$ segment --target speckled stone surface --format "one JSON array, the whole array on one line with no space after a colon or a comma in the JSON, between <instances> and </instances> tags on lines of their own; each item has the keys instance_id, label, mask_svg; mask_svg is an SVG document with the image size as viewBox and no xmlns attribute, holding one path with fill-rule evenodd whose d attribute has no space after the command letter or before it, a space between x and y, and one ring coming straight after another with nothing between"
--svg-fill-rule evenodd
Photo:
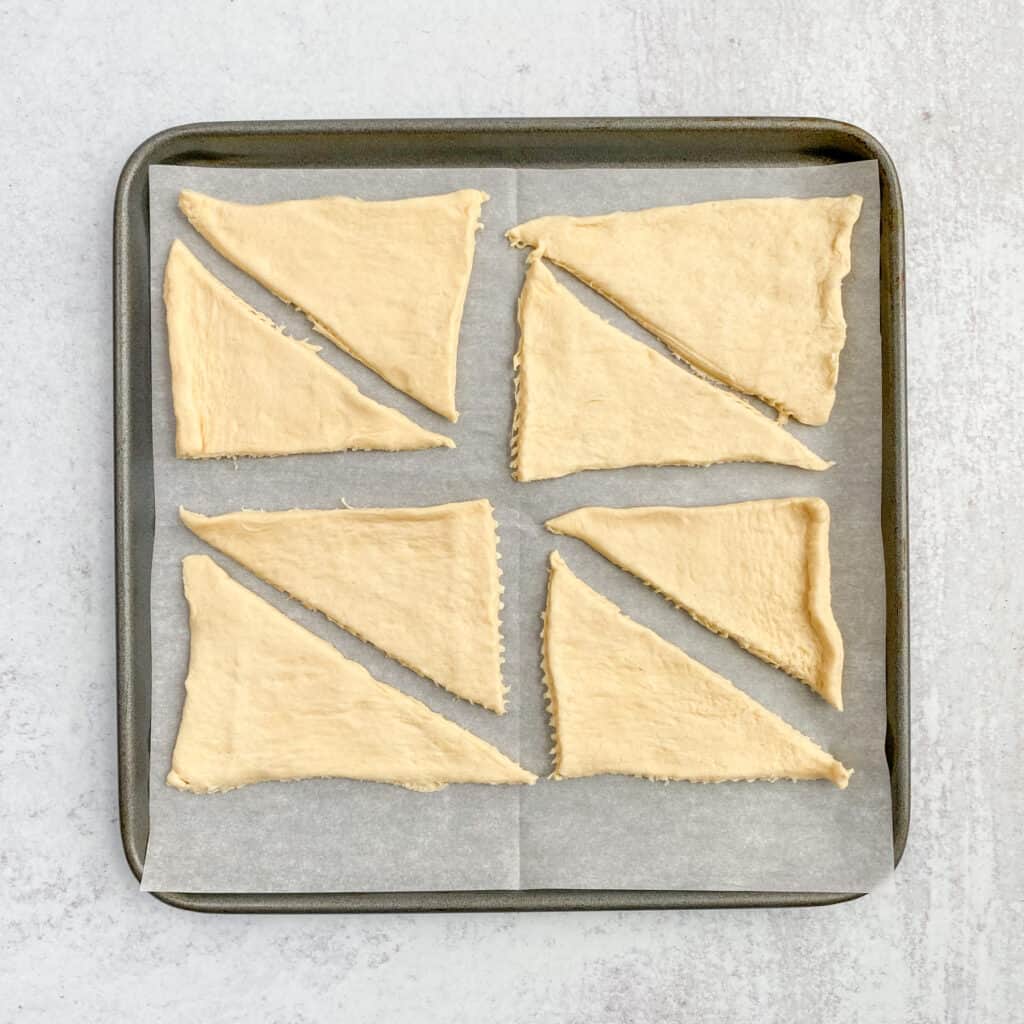
<instances>
[{"instance_id":1,"label":"speckled stone surface","mask_svg":"<svg viewBox=\"0 0 1024 1024\"><path fill-rule=\"evenodd\" d=\"M1014 3L658 3L436 2L432 4L103 3L74 1L58 6L0 1L0 380L0 572L7 588L0 623L0 1019L23 1021L636 1021L1024 1021L1023 840L1019 771L1024 645L1024 413L1019 398L1022 348L1021 9ZM859 123L883 140L903 176L908 230L913 559L914 809L909 848L897 875L866 900L810 911L506 916L239 918L197 916L170 909L140 892L120 853L115 794L110 325L111 207L119 167L140 139L171 123L216 119L337 116L739 114L825 115Z\"/></svg>"}]
</instances>

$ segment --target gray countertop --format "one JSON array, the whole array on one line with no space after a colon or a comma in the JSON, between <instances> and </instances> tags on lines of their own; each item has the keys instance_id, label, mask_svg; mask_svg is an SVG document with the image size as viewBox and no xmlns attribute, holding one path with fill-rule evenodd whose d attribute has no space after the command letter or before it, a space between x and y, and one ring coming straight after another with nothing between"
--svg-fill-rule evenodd
<instances>
[{"instance_id":1,"label":"gray countertop","mask_svg":"<svg viewBox=\"0 0 1024 1024\"><path fill-rule=\"evenodd\" d=\"M977 3L717 4L492 2L427 4L103 3L74 1L58 7L0 1L0 368L0 570L7 585L0 636L0 1020L65 1021L561 1020L566 1021L1024 1021L1022 801L1017 769L1024 668L1024 412L1017 397L1022 367L1021 44L1020 8L986 0ZM120 853L115 790L111 401L111 211L117 172L136 143L160 128L183 121L288 117L572 114L813 114L856 122L882 139L902 175L907 217L911 425L914 799L910 843L899 871L868 898L830 909L744 912L370 917L208 917L172 910L140 892Z\"/></svg>"}]
</instances>

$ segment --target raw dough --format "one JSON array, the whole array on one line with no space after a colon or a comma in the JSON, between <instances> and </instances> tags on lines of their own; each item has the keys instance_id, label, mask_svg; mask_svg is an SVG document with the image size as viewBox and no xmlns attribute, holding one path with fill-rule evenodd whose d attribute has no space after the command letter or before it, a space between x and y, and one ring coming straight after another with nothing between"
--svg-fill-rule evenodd
<instances>
[{"instance_id":1,"label":"raw dough","mask_svg":"<svg viewBox=\"0 0 1024 1024\"><path fill-rule=\"evenodd\" d=\"M461 319L472 265L481 204L489 197L481 191L467 189L444 195L375 202L337 196L255 205L228 202L187 190L180 192L179 205L194 227L223 255L279 297L305 312L319 332L420 403L453 421L458 417L455 404L456 358Z\"/></svg>"},{"instance_id":2,"label":"raw dough","mask_svg":"<svg viewBox=\"0 0 1024 1024\"><path fill-rule=\"evenodd\" d=\"M316 355L318 348L289 336L235 294L206 269L181 241L172 244L165 271L164 286L176 424L176 448L178 457L259 456L346 450L404 450L455 446L451 439L422 429L403 415L362 395L352 381Z\"/></svg>"},{"instance_id":3,"label":"raw dough","mask_svg":"<svg viewBox=\"0 0 1024 1024\"><path fill-rule=\"evenodd\" d=\"M408 667L459 696L501 714L504 710L504 689L501 679L502 648L499 625L500 587L496 527L489 501L478 500L421 508L298 510L278 512L246 511L208 517L180 509L181 519L195 534L275 586Z\"/></svg>"},{"instance_id":4,"label":"raw dough","mask_svg":"<svg viewBox=\"0 0 1024 1024\"><path fill-rule=\"evenodd\" d=\"M682 366L606 323L557 281L535 252L530 258L519 303L520 345L515 361L518 372L513 443L513 474L521 482L556 477L582 470L642 465L705 465L717 462L777 462L820 471L830 466L784 430L737 397L688 372Z\"/></svg>"},{"instance_id":5,"label":"raw dough","mask_svg":"<svg viewBox=\"0 0 1024 1024\"><path fill-rule=\"evenodd\" d=\"M827 779L844 789L851 773L825 751L721 677L645 627L628 618L613 603L576 578L556 551L552 553L544 636L544 659L555 738L556 779L608 774L625 774L657 779L708 782L765 779Z\"/></svg>"},{"instance_id":6,"label":"raw dough","mask_svg":"<svg viewBox=\"0 0 1024 1024\"><path fill-rule=\"evenodd\" d=\"M756 655L806 683L836 708L842 709L843 642L830 605L829 506L820 498L785 498L706 507L583 508L548 521L548 530L581 539L614 563L634 575L714 631L730 637Z\"/></svg>"},{"instance_id":7,"label":"raw dough","mask_svg":"<svg viewBox=\"0 0 1024 1024\"><path fill-rule=\"evenodd\" d=\"M183 563L184 584L190 610L191 650L184 708L167 784L197 793L218 792L261 781L337 777L392 783L416 790L433 791L449 783L533 783L536 778L487 743L399 691L374 679L365 669L243 587L206 556L188 556Z\"/></svg>"},{"instance_id":8,"label":"raw dough","mask_svg":"<svg viewBox=\"0 0 1024 1024\"><path fill-rule=\"evenodd\" d=\"M514 245L544 247L546 257L567 269L657 335L672 351L702 371L809 424L826 423L834 403L839 353L844 344L846 329L841 300L841 282L850 269L850 237L863 202L859 195L840 198L731 200L583 217L552 216L539 218L511 229L506 235Z\"/></svg>"}]
</instances>

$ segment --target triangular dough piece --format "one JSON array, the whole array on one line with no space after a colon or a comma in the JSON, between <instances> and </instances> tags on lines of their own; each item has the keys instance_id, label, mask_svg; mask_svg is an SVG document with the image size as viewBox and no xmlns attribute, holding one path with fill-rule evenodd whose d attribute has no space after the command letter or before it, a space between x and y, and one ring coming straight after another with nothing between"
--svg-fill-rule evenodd
<instances>
[{"instance_id":1,"label":"triangular dough piece","mask_svg":"<svg viewBox=\"0 0 1024 1024\"><path fill-rule=\"evenodd\" d=\"M769 779L827 779L844 789L851 773L820 747L718 675L628 616L573 574L556 551L552 553L544 634L544 659L555 738L556 779L618 773L656 779L704 782Z\"/></svg>"},{"instance_id":2,"label":"triangular dough piece","mask_svg":"<svg viewBox=\"0 0 1024 1024\"><path fill-rule=\"evenodd\" d=\"M190 610L191 650L184 708L167 784L197 793L219 792L262 781L333 777L392 783L416 790L433 791L449 783L532 783L536 778L487 743L394 688L376 680L365 669L240 585L207 556L188 556L183 563L185 591Z\"/></svg>"},{"instance_id":3,"label":"triangular dough piece","mask_svg":"<svg viewBox=\"0 0 1024 1024\"><path fill-rule=\"evenodd\" d=\"M775 462L819 471L830 466L777 424L734 395L712 385L601 319L558 282L535 253L531 256L519 303L520 345L515 362L518 372L513 448L514 477L526 481L558 477L581 470L644 465L705 465L721 462Z\"/></svg>"},{"instance_id":4,"label":"triangular dough piece","mask_svg":"<svg viewBox=\"0 0 1024 1024\"><path fill-rule=\"evenodd\" d=\"M458 416L455 405L456 357L463 308L469 281L481 206L488 195L469 189L443 195L372 203L341 196L253 205L225 201L187 190L180 192L179 205L191 223L219 252L275 294L307 314L315 329L405 393L453 422Z\"/></svg>"},{"instance_id":5,"label":"triangular dough piece","mask_svg":"<svg viewBox=\"0 0 1024 1024\"><path fill-rule=\"evenodd\" d=\"M504 710L504 689L501 679L502 648L498 618L501 606L496 527L490 503L484 499L422 508L295 510L279 512L244 511L209 517L180 509L181 520L196 535L265 580L413 670L461 697L501 714Z\"/></svg>"},{"instance_id":6,"label":"triangular dough piece","mask_svg":"<svg viewBox=\"0 0 1024 1024\"><path fill-rule=\"evenodd\" d=\"M837 708L842 709L843 642L831 609L828 505L819 498L790 498L705 507L582 508L548 521L550 531L578 538L676 604L713 631L732 638L755 655L804 682Z\"/></svg>"},{"instance_id":7,"label":"triangular dough piece","mask_svg":"<svg viewBox=\"0 0 1024 1024\"><path fill-rule=\"evenodd\" d=\"M826 423L834 403L839 353L845 342L846 327L841 300L841 282L851 268L850 237L863 202L860 195L839 198L730 200L587 217L548 216L522 224L506 233L512 244L543 248L545 256L565 268L620 307L696 368L809 424Z\"/></svg>"},{"instance_id":8,"label":"triangular dough piece","mask_svg":"<svg viewBox=\"0 0 1024 1024\"><path fill-rule=\"evenodd\" d=\"M206 269L181 241L172 244L165 271L164 286L175 414L177 455L182 458L276 455L347 450L410 450L455 445L449 438L422 429L405 416L364 396L351 380L320 358L316 347L291 337L246 303Z\"/></svg>"}]
</instances>

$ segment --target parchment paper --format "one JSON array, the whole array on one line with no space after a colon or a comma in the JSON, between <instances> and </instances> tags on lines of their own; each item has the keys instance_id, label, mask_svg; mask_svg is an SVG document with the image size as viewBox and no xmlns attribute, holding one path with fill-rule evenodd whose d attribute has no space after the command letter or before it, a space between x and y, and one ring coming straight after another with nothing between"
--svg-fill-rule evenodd
<instances>
[{"instance_id":1,"label":"parchment paper","mask_svg":"<svg viewBox=\"0 0 1024 1024\"><path fill-rule=\"evenodd\" d=\"M153 697L150 837L142 888L191 892L572 888L859 891L869 889L892 868L890 800L885 756L884 583L880 525L881 378L878 315L878 177L874 162L829 167L587 170L435 169L278 170L153 167L150 174L154 453L157 519L152 582ZM828 426L788 428L836 466L824 474L766 465L614 470L528 484L515 484L508 472L508 438L513 406L511 359L516 346L515 308L526 254L503 241L505 228L544 213L582 214L729 197L844 195L852 191L866 198L853 238L853 270L842 288L849 332L840 367L838 401ZM550 728L544 707L539 643L548 553L557 546L574 571L630 615L718 671L856 770L846 792L824 782L699 785L607 777L514 787L454 786L426 796L386 785L330 780L262 784L211 797L180 793L164 785L181 710L188 659L187 610L181 587L181 558L194 551L210 554L235 578L388 682L485 738L541 776L550 772ZM307 321L224 260L193 231L175 205L183 186L252 203L342 193L374 200L476 187L488 192L459 347L458 424L452 425L419 406L311 331ZM178 504L209 514L244 508L422 505L487 496L497 508L505 596L503 624L511 712L502 718L461 701L275 591L191 535L177 520ZM581 505L703 504L800 494L821 494L832 507L833 606L846 646L843 713L837 713L805 687L699 625L578 541L547 534L543 520ZM293 334L323 344L323 356L373 397L456 439L458 449L413 453L344 453L271 459L176 461L161 275L172 239L180 237L219 278ZM626 332L663 352L661 344L582 284L555 270L580 299Z\"/></svg>"}]
</instances>

